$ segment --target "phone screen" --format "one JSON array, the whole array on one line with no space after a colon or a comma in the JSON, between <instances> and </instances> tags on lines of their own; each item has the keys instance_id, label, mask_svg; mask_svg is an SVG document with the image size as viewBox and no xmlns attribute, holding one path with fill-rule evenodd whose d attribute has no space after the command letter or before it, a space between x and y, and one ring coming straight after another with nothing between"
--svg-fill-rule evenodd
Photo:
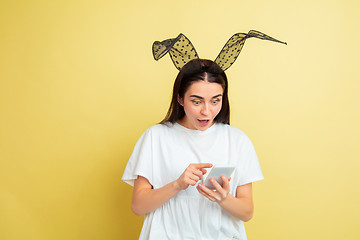
<instances>
[{"instance_id":1,"label":"phone screen","mask_svg":"<svg viewBox=\"0 0 360 240\"><path fill-rule=\"evenodd\" d=\"M203 183L205 186L211 189L214 189L214 187L212 183L210 181L211 178L214 178L221 186L223 183L220 177L224 176L228 178L230 178L235 169L235 167L234 166L224 165L215 165L207 176L205 180Z\"/></svg>"}]
</instances>

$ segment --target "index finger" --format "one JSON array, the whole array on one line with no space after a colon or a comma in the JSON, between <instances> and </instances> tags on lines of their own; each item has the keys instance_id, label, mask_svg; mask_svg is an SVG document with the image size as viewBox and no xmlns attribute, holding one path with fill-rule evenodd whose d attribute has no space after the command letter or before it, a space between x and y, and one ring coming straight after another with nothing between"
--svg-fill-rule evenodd
<instances>
[{"instance_id":1,"label":"index finger","mask_svg":"<svg viewBox=\"0 0 360 240\"><path fill-rule=\"evenodd\" d=\"M211 168L213 165L210 163L198 163L196 164L192 164L196 169L209 168Z\"/></svg>"},{"instance_id":2,"label":"index finger","mask_svg":"<svg viewBox=\"0 0 360 240\"><path fill-rule=\"evenodd\" d=\"M223 186L221 186L225 189L229 189L230 191L230 186L229 182L231 178L229 178L229 179L224 176L222 176L221 179L223 182Z\"/></svg>"}]
</instances>

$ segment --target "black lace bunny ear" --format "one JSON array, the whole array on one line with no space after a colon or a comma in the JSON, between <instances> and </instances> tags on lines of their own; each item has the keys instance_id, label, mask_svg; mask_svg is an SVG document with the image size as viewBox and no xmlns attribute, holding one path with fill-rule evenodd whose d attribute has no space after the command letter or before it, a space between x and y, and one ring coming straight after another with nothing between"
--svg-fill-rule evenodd
<instances>
[{"instance_id":1,"label":"black lace bunny ear","mask_svg":"<svg viewBox=\"0 0 360 240\"><path fill-rule=\"evenodd\" d=\"M236 60L242 49L247 38L255 37L263 40L267 40L285 44L288 44L285 42L283 42L273 38L265 34L255 30L251 30L247 33L249 34L242 33L238 33L233 35L227 42L217 57L214 62L224 71L228 69Z\"/></svg>"},{"instance_id":2,"label":"black lace bunny ear","mask_svg":"<svg viewBox=\"0 0 360 240\"><path fill-rule=\"evenodd\" d=\"M201 66L201 62L194 47L188 38L184 35L180 34L175 38L168 39L161 42L157 41L154 42L152 48L153 55L155 60L159 60L161 58L168 52L176 68L188 74L203 71L217 72L222 72L228 69L235 61L240 53L247 38L255 37L263 40L267 40L285 44L287 43L278 40L256 30L251 30L247 33L238 33L233 35L227 42L211 66L205 69Z\"/></svg>"},{"instance_id":3,"label":"black lace bunny ear","mask_svg":"<svg viewBox=\"0 0 360 240\"><path fill-rule=\"evenodd\" d=\"M161 42L157 41L154 42L152 48L154 59L158 60L164 56L165 54L169 52L171 58L175 66L180 71L184 65L192 60L196 61L197 59L200 67L200 60L196 51L194 47L190 41L186 36L181 33L175 38L165 40Z\"/></svg>"}]
</instances>

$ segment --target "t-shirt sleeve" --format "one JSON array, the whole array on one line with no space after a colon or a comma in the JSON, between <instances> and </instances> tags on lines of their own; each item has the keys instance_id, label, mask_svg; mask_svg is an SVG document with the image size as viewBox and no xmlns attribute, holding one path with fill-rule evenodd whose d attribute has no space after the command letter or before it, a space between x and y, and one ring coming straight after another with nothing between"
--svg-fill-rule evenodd
<instances>
[{"instance_id":1,"label":"t-shirt sleeve","mask_svg":"<svg viewBox=\"0 0 360 240\"><path fill-rule=\"evenodd\" d=\"M256 153L253 145L248 137L246 137L240 148L242 152L240 155L240 164L238 164L237 168L238 174L239 172L238 178L237 186L238 184L238 186L257 181L264 179Z\"/></svg>"},{"instance_id":2,"label":"t-shirt sleeve","mask_svg":"<svg viewBox=\"0 0 360 240\"><path fill-rule=\"evenodd\" d=\"M122 180L132 186L134 186L134 180L138 178L139 175L145 177L152 185L153 179L153 172L152 145L152 141L151 132L148 128L142 135L137 142L135 146L131 156L128 162L123 175Z\"/></svg>"}]
</instances>

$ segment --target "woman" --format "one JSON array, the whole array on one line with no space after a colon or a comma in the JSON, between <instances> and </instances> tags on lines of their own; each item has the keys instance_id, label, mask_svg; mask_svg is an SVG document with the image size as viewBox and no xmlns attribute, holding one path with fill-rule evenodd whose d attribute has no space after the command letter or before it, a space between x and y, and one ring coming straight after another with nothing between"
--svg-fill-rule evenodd
<instances>
[{"instance_id":1,"label":"woman","mask_svg":"<svg viewBox=\"0 0 360 240\"><path fill-rule=\"evenodd\" d=\"M138 141L125 170L122 180L133 186L132 210L137 215L145 215L144 224L139 239L246 239L246 235L243 222L249 221L253 215L252 182L264 179L260 167L253 145L247 136L241 131L229 125L229 117L228 84L226 75L221 65L216 62L195 58L181 66L174 84L172 99L168 113L162 122L147 129ZM209 168L216 164L237 166L231 180L224 177L222 185L211 179L215 190L211 190L203 185L201 181ZM181 38L173 40L170 45L179 42L183 42ZM176 67L176 61L177 57L171 56Z\"/></svg>"}]
</instances>

